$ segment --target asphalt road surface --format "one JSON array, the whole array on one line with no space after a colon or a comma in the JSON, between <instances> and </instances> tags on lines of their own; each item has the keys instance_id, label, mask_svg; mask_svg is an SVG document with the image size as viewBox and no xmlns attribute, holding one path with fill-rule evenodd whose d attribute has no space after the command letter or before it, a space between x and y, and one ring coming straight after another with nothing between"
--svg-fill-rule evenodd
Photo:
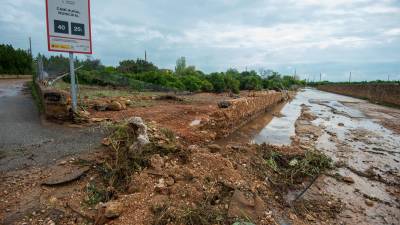
<instances>
[{"instance_id":1,"label":"asphalt road surface","mask_svg":"<svg viewBox=\"0 0 400 225\"><path fill-rule=\"evenodd\" d=\"M72 128L43 121L30 94L24 86L29 80L4 80L0 79L0 172L4 172L12 170L21 169L32 166L39 166L51 164L57 160L74 154L92 151L98 146L102 137L104 136L100 128Z\"/></svg>"}]
</instances>

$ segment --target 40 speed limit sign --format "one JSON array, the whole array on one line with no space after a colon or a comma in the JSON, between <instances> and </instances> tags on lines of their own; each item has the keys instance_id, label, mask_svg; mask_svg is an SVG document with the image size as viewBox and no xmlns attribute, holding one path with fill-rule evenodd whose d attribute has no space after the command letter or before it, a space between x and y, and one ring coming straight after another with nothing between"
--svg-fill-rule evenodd
<instances>
[{"instance_id":1,"label":"40 speed limit sign","mask_svg":"<svg viewBox=\"0 0 400 225\"><path fill-rule=\"evenodd\" d=\"M46 0L46 14L47 28L48 50L51 51L64 52L88 54L92 54L91 28L90 11L90 0Z\"/></svg>"}]
</instances>

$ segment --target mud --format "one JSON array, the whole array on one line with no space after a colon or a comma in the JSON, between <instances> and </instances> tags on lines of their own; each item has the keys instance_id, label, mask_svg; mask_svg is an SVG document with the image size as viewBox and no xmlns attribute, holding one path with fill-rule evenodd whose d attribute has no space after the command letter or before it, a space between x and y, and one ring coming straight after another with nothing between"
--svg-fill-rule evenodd
<instances>
[{"instance_id":1,"label":"mud","mask_svg":"<svg viewBox=\"0 0 400 225\"><path fill-rule=\"evenodd\" d=\"M399 207L399 194L398 187L400 183L400 166L398 158L400 154L399 117L400 110L370 103L367 101L311 89L299 92L293 101L284 105L280 116L269 120L265 124L262 119L254 121L258 126L247 126L233 134L229 137L218 142L220 145L238 144L238 142L251 142L274 144L291 144L305 149L310 148L315 148L329 155L337 165L336 169L318 178L316 182L305 195L305 200L321 200L322 196L333 196L344 203L343 210L335 220L335 224L398 224L400 220ZM293 190L284 198L292 199L299 194L299 190ZM355 183L345 183L342 178L351 179ZM309 221L318 224L325 223L322 221ZM288 114L296 119L285 118ZM275 113L269 113L263 117L270 116ZM295 134L292 133L295 125ZM275 129L282 126L284 129ZM302 114L298 119L301 110Z\"/></svg>"},{"instance_id":2,"label":"mud","mask_svg":"<svg viewBox=\"0 0 400 225\"><path fill-rule=\"evenodd\" d=\"M308 101L304 103L317 118L311 122L313 126L321 128L319 132L310 132L316 137L314 146L329 155L337 165L336 169L318 179L304 198L318 198L322 193L340 198L345 205L337 219L337 223L354 224L396 224L400 223L398 187L400 180L399 172L400 164L397 159L400 152L400 137L392 130L385 127L382 118L393 114L397 114L399 110L385 107L386 111L379 110L379 114L375 113L382 106L377 106L362 100L354 99L333 94L325 93L314 90L308 90L304 93L309 96ZM302 139L304 134L298 132L297 137ZM343 177L352 182L343 182Z\"/></svg>"},{"instance_id":3,"label":"mud","mask_svg":"<svg viewBox=\"0 0 400 225\"><path fill-rule=\"evenodd\" d=\"M292 102L281 104L247 124L226 138L213 142L209 134L198 128L217 108L217 103L230 97L221 95L210 99L210 94L199 94L177 101L173 99L161 100L145 97L135 97L137 105L121 111L109 112L90 111L90 117L120 121L131 116L144 116L153 148L142 158L134 157L135 169L129 174L123 189L111 185L109 167L116 163L115 151L111 151L110 141L103 140L103 144L109 146L93 154L59 160L55 166L12 171L2 174L0 218L8 224L92 224L96 221L101 224L232 224L239 221L257 224L399 224L400 193L398 187L400 183L399 167L400 139L395 127L385 124L392 118L397 118L400 110L374 105L362 100L310 89L298 93ZM281 171L281 177L268 160L278 152L286 167L295 165L304 158L305 153L316 149L332 158L334 167L319 173L311 166L313 173L303 172L292 179ZM44 186L40 184L47 180L63 180L59 174L71 174L72 180L59 186ZM117 208L112 219L106 217L101 201L108 201ZM253 145L256 139L262 145ZM123 145L125 140L117 140ZM85 171L76 173L70 171Z\"/></svg>"}]
</instances>

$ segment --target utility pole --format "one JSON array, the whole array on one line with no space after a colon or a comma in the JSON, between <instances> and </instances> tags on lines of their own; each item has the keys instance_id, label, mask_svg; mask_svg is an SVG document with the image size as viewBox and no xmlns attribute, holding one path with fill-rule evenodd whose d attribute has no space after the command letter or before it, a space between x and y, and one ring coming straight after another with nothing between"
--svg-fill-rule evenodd
<instances>
[{"instance_id":1,"label":"utility pole","mask_svg":"<svg viewBox=\"0 0 400 225\"><path fill-rule=\"evenodd\" d=\"M147 51L145 49L145 60L147 63Z\"/></svg>"},{"instance_id":2,"label":"utility pole","mask_svg":"<svg viewBox=\"0 0 400 225\"><path fill-rule=\"evenodd\" d=\"M31 41L31 37L29 37L29 52L32 59L32 48Z\"/></svg>"},{"instance_id":3,"label":"utility pole","mask_svg":"<svg viewBox=\"0 0 400 225\"><path fill-rule=\"evenodd\" d=\"M320 71L320 83L322 80L322 73Z\"/></svg>"},{"instance_id":4,"label":"utility pole","mask_svg":"<svg viewBox=\"0 0 400 225\"><path fill-rule=\"evenodd\" d=\"M350 72L349 77L349 83L351 83L352 73L353 72Z\"/></svg>"}]
</instances>

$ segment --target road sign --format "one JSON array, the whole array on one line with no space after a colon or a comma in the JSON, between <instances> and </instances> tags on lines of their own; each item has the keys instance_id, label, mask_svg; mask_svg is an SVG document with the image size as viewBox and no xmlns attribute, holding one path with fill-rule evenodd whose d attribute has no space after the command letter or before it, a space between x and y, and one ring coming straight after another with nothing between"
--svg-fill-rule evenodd
<instances>
[{"instance_id":1,"label":"road sign","mask_svg":"<svg viewBox=\"0 0 400 225\"><path fill-rule=\"evenodd\" d=\"M91 28L90 11L90 0L46 0L46 17L47 25L48 51L66 52L75 53L92 54Z\"/></svg>"}]
</instances>

